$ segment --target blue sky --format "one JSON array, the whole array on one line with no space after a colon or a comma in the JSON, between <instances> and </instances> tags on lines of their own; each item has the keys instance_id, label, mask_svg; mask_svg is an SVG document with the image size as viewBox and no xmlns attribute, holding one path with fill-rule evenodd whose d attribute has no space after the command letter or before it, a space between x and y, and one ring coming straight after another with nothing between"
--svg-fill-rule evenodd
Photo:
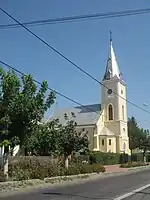
<instances>
[{"instance_id":1,"label":"blue sky","mask_svg":"<svg viewBox=\"0 0 150 200\"><path fill-rule=\"evenodd\" d=\"M150 111L150 91L149 87L150 61L150 28L149 24L150 18L150 14L143 14L134 16L108 19L87 21L32 27L29 28L73 61L91 74L100 81L102 79L105 69L107 59L109 42L109 31L111 28L113 35L113 41L115 50L123 76L128 85L127 94L127 99L143 107L143 102L148 104L146 109ZM17 68L25 73L31 73L38 81L47 80L49 84L49 87L53 88L83 104L97 103L100 102L100 85L87 77L64 60L31 35L21 28L16 29L0 30L0 59ZM26 21L53 18L58 17L114 11L143 8L150 8L150 2L147 0L128 0L124 1L116 0L84 0L80 1L66 0L28 0L24 1L16 0L0 0L1 7L10 13L16 18L21 21ZM142 127L150 128L150 115L128 104L128 116L134 115ZM72 103L60 97L57 96L58 108L72 106ZM0 24L6 24L14 22L0 12Z\"/></svg>"}]
</instances>

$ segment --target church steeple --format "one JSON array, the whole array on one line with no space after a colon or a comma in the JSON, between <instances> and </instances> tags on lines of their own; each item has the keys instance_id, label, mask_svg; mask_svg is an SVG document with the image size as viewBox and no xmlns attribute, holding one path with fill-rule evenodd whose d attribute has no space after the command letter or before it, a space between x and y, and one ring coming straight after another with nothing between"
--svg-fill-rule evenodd
<instances>
[{"instance_id":1,"label":"church steeple","mask_svg":"<svg viewBox=\"0 0 150 200\"><path fill-rule=\"evenodd\" d=\"M117 79L122 79L118 64L114 50L112 42L112 34L110 30L110 47L109 54L107 62L105 74L103 80L108 80L114 77L119 78Z\"/></svg>"}]
</instances>

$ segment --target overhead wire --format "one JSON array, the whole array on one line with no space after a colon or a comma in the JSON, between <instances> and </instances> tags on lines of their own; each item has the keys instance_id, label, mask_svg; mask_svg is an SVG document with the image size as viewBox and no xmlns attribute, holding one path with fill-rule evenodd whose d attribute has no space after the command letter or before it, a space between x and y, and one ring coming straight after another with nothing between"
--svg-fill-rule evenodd
<instances>
[{"instance_id":1,"label":"overhead wire","mask_svg":"<svg viewBox=\"0 0 150 200\"><path fill-rule=\"evenodd\" d=\"M17 23L26 30L32 35L42 42L43 43L50 49L57 53L59 55L66 60L76 68L89 77L93 80L101 85L107 89L109 89L108 87L94 77L89 73L83 69L78 65L72 61L62 53L55 48L53 47L43 39L36 34L20 22L16 19L10 14L2 8L0 6L0 10ZM150 114L150 111L147 110L136 104L121 96L117 93L113 91L111 92L113 93L117 96L129 103L133 106L141 110Z\"/></svg>"},{"instance_id":2,"label":"overhead wire","mask_svg":"<svg viewBox=\"0 0 150 200\"><path fill-rule=\"evenodd\" d=\"M150 8L146 8L142 9L126 10L120 11L108 12L102 13L88 14L82 15L70 16L55 18L39 20L36 20L27 22L23 22L21 23L25 26L38 26L50 24L64 23L68 23L80 21L91 20L99 20L107 18L115 18L119 17L132 16L142 14L146 14L150 13ZM0 29L17 28L22 27L17 23L13 23L11 24L4 24L0 25Z\"/></svg>"}]
</instances>

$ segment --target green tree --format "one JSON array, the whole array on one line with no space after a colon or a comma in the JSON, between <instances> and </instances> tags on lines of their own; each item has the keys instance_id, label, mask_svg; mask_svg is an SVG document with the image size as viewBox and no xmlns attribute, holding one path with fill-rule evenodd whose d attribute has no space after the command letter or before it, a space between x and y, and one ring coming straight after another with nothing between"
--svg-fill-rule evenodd
<instances>
[{"instance_id":1,"label":"green tree","mask_svg":"<svg viewBox=\"0 0 150 200\"><path fill-rule=\"evenodd\" d=\"M131 151L131 155L132 155L132 151L138 147L139 145L139 138L141 134L141 132L136 120L133 116L132 117L128 119L128 129L129 143L129 147Z\"/></svg>"},{"instance_id":2,"label":"green tree","mask_svg":"<svg viewBox=\"0 0 150 200\"><path fill-rule=\"evenodd\" d=\"M43 81L40 88L38 89L31 75L27 76L22 76L22 81L21 90L16 100L16 105L12 114L12 124L11 128L12 132L16 133L20 140L20 145L22 146L26 141L26 140L29 136L34 130L36 127L37 129L38 122L40 122L44 116L45 112L49 109L54 102L55 96L54 92L50 92L50 93L46 99L46 93L48 89L48 85L46 81Z\"/></svg>"},{"instance_id":3,"label":"green tree","mask_svg":"<svg viewBox=\"0 0 150 200\"><path fill-rule=\"evenodd\" d=\"M68 169L68 156L72 154L71 153L80 151L84 152L88 150L88 139L86 134L82 132L77 132L76 129L77 123L76 125L75 119L75 115L72 113L73 120L69 120L66 114L64 115L65 121L66 123L62 125L63 124L60 124L58 119L50 121L50 122L40 125L36 132L29 138L28 143L27 145L32 154L39 155L47 155L60 156L64 157L65 163L65 165Z\"/></svg>"},{"instance_id":4,"label":"green tree","mask_svg":"<svg viewBox=\"0 0 150 200\"><path fill-rule=\"evenodd\" d=\"M8 159L9 147L13 148L14 146L18 144L22 147L26 142L27 139L33 132L37 127L38 122L41 121L44 116L44 114L51 106L54 102L55 96L55 92L50 92L47 98L46 93L48 89L48 85L46 81L43 81L40 88L38 89L31 75L26 76L24 75L19 79L15 72L11 71L5 72L1 67L0 72L0 79L1 77L0 84L0 146L5 146L4 163L3 161L4 172L7 176L8 172Z\"/></svg>"},{"instance_id":5,"label":"green tree","mask_svg":"<svg viewBox=\"0 0 150 200\"><path fill-rule=\"evenodd\" d=\"M54 155L56 150L56 148L55 144L57 141L57 131L59 127L58 120L53 120L51 121L46 123L40 124L37 127L28 139L26 143L26 147L27 147L29 152L33 155L47 156Z\"/></svg>"},{"instance_id":6,"label":"green tree","mask_svg":"<svg viewBox=\"0 0 150 200\"><path fill-rule=\"evenodd\" d=\"M75 121L75 116L73 112L72 115L73 119L71 120L69 120L67 114L64 115L65 121L66 119L66 124L64 125L60 125L58 133L56 147L57 145L57 152L59 155L63 155L65 160L65 167L68 168L68 156L72 154L70 153L76 152L83 151L81 152L86 152L88 149L88 143L89 145L87 134L82 131L78 132L76 130L77 124Z\"/></svg>"},{"instance_id":7,"label":"green tree","mask_svg":"<svg viewBox=\"0 0 150 200\"><path fill-rule=\"evenodd\" d=\"M11 145L11 141L15 141L17 142L18 140L19 139L10 133L11 120L10 113L13 112L14 103L14 99L16 99L16 94L19 92L20 82L15 73L10 73L12 72L5 73L1 68L0 71L0 79L1 77L0 86L0 146L3 147L4 145L5 149L4 150L5 152L2 165L5 165L4 172L7 176L8 164L8 158L7 160L8 154L8 146Z\"/></svg>"},{"instance_id":8,"label":"green tree","mask_svg":"<svg viewBox=\"0 0 150 200\"><path fill-rule=\"evenodd\" d=\"M150 151L150 133L148 129L147 130L141 129L141 135L139 139L139 150L140 148L143 152L143 161L146 162L146 153L149 149Z\"/></svg>"}]
</instances>

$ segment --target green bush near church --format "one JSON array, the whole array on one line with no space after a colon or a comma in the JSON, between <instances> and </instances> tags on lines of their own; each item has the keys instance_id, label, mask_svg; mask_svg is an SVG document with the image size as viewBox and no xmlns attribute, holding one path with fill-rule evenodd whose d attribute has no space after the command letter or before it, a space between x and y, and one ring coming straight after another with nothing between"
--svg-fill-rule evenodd
<instances>
[{"instance_id":1,"label":"green bush near church","mask_svg":"<svg viewBox=\"0 0 150 200\"><path fill-rule=\"evenodd\" d=\"M131 159L134 163L135 162L143 161L143 153L134 153L133 155L132 153ZM146 156L146 162L150 162L150 153L147 153Z\"/></svg>"},{"instance_id":2,"label":"green bush near church","mask_svg":"<svg viewBox=\"0 0 150 200\"><path fill-rule=\"evenodd\" d=\"M121 168L131 168L135 167L148 166L149 164L148 163L138 162L128 162L130 163L125 163L120 165Z\"/></svg>"},{"instance_id":3,"label":"green bush near church","mask_svg":"<svg viewBox=\"0 0 150 200\"><path fill-rule=\"evenodd\" d=\"M143 160L143 154L141 153L132 154L132 156L130 156L127 154L121 153L123 154L115 153L111 153L95 152L91 152L89 155L89 160L87 160L91 163L99 163L103 165L110 165L119 164L128 163L129 160L130 162L130 160L134 162L142 162ZM148 154L150 153L146 154L146 162L150 162L150 154Z\"/></svg>"},{"instance_id":4,"label":"green bush near church","mask_svg":"<svg viewBox=\"0 0 150 200\"><path fill-rule=\"evenodd\" d=\"M104 165L108 165L119 164L120 162L120 154L110 153L96 152L92 152L91 154L90 152L89 159L89 160L91 164L94 163L100 163Z\"/></svg>"},{"instance_id":5,"label":"green bush near church","mask_svg":"<svg viewBox=\"0 0 150 200\"><path fill-rule=\"evenodd\" d=\"M128 161L130 157L129 158L128 154L111 153L95 152L91 152L89 155L89 161L91 164L94 163L99 163L103 165L111 165L124 163L128 162Z\"/></svg>"},{"instance_id":6,"label":"green bush near church","mask_svg":"<svg viewBox=\"0 0 150 200\"><path fill-rule=\"evenodd\" d=\"M141 153L135 153L131 155L131 160L134 162L138 162L143 160L143 154Z\"/></svg>"},{"instance_id":7,"label":"green bush near church","mask_svg":"<svg viewBox=\"0 0 150 200\"><path fill-rule=\"evenodd\" d=\"M88 154L84 155L73 156L72 161L74 163L80 163L85 162L85 163L87 162L91 164L98 163L96 164L108 165L112 165L124 163L129 162L127 161L131 158L128 155L128 154L111 153L105 153L97 151L92 151L94 152L89 152Z\"/></svg>"}]
</instances>

